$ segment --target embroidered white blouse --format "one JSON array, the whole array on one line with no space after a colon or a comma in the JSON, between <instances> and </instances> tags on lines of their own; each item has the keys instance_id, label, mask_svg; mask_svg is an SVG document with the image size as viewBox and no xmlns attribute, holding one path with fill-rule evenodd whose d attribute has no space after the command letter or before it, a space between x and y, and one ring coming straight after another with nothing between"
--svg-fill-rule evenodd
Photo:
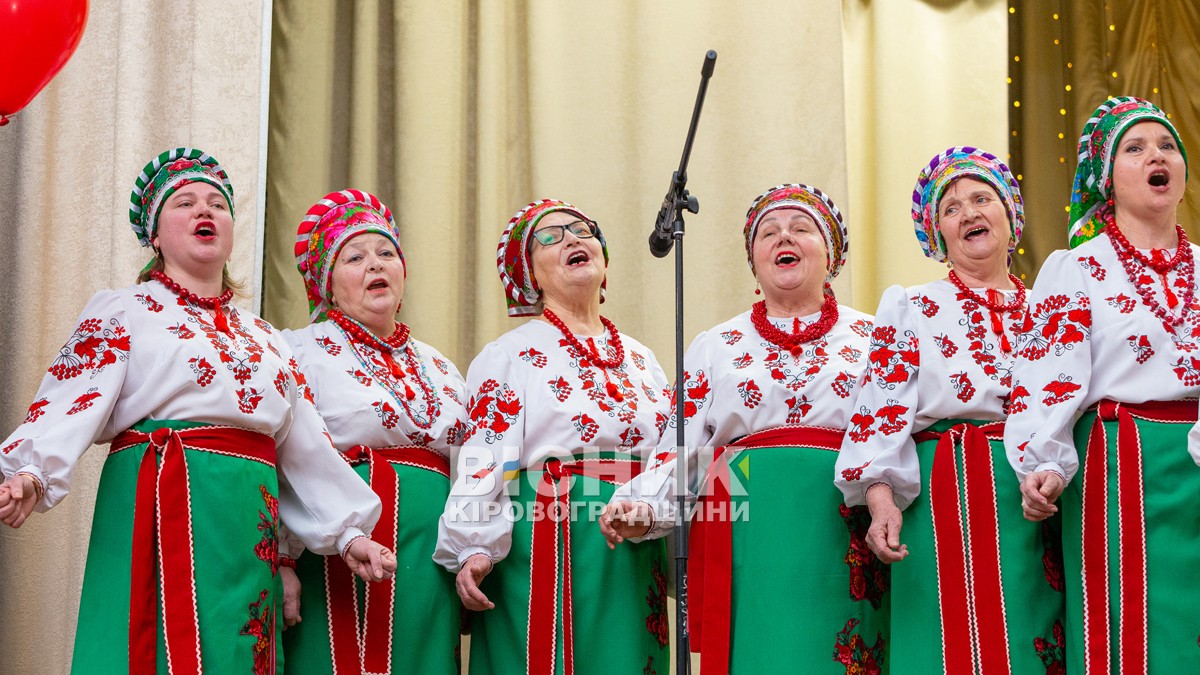
<instances>
[{"instance_id":1,"label":"embroidered white blouse","mask_svg":"<svg viewBox=\"0 0 1200 675\"><path fill-rule=\"evenodd\" d=\"M209 311L188 304L156 280L131 287L98 292L84 308L77 327L53 361L23 422L0 446L0 469L7 476L26 471L39 479L47 490L37 509L43 512L60 502L69 492L71 471L80 456L95 442L106 443L141 420L181 420L239 427L275 438L280 489L279 509L282 522L312 550L336 554L354 537L370 531L379 517L380 501L332 449L324 424L297 380L296 364L281 336L266 322L244 309L227 308L230 335L216 329Z\"/></svg>"},{"instance_id":2,"label":"embroidered white blouse","mask_svg":"<svg viewBox=\"0 0 1200 675\"><path fill-rule=\"evenodd\" d=\"M1030 326L1020 341L1015 371L1012 409L1005 433L1006 449L1021 475L1040 470L1054 470L1070 480L1078 470L1079 462L1072 433L1077 416L1100 400L1109 399L1127 403L1193 398L1200 394L1200 306L1194 302L1181 324L1171 330L1149 309L1130 280L1106 233L1070 250L1054 251L1042 266L1031 302ZM1133 260L1146 288L1163 308L1169 308L1164 289L1169 286L1179 305L1168 313L1179 316L1188 285L1179 269L1170 270L1164 278ZM1193 256L1200 259L1200 247L1191 245ZM1177 250L1168 250L1165 257L1173 257Z\"/></svg>"},{"instance_id":3,"label":"embroidered white blouse","mask_svg":"<svg viewBox=\"0 0 1200 675\"><path fill-rule=\"evenodd\" d=\"M471 398L467 408L470 418L458 460L454 485L441 521L434 560L454 573L469 556L483 552L496 562L507 556L511 546L511 515L504 512L510 500L503 487L523 469L539 466L546 460L585 450L615 451L643 459L652 452L667 421L667 379L650 349L621 333L626 358L611 371L581 362L581 355L568 345L557 327L540 320L532 320L487 344L468 369L467 383ZM584 346L610 358L616 353L605 335L580 339ZM621 401L608 392L609 382L617 387Z\"/></svg>"},{"instance_id":4,"label":"embroidered white blouse","mask_svg":"<svg viewBox=\"0 0 1200 675\"><path fill-rule=\"evenodd\" d=\"M1008 409L1014 354L1003 351L1004 340L1015 351L1016 337L1025 321L1025 307L996 314L1004 338L997 332L991 311L966 295L947 279L908 288L893 286L883 293L871 336L869 381L861 390L837 461L834 479L849 506L866 504L865 491L873 484L883 482L891 486L896 505L903 510L921 493L920 465L912 435L943 419L1004 420ZM1012 303L1018 293L1014 291L1000 291L1002 304ZM987 289L970 289L981 298L987 296Z\"/></svg>"},{"instance_id":5,"label":"embroidered white blouse","mask_svg":"<svg viewBox=\"0 0 1200 675\"><path fill-rule=\"evenodd\" d=\"M717 449L751 433L785 424L847 429L857 391L865 377L872 317L840 304L838 320L826 335L806 343L795 354L759 336L748 311L697 335L686 353L684 431L690 494L696 494ZM672 406L671 417L647 470L617 491L613 498L648 502L654 514L654 524L646 539L664 536L674 525L676 510L676 417ZM792 333L819 319L819 312L799 319L769 318L773 326Z\"/></svg>"}]
</instances>

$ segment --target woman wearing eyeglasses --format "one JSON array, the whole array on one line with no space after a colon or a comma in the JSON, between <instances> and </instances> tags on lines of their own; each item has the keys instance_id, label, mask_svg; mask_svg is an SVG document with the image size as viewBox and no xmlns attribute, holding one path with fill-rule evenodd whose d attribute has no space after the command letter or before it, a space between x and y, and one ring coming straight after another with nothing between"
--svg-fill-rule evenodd
<instances>
[{"instance_id":1,"label":"woman wearing eyeglasses","mask_svg":"<svg viewBox=\"0 0 1200 675\"><path fill-rule=\"evenodd\" d=\"M456 479L440 522L435 560L457 575L456 587L466 609L478 611L472 622L470 673L603 673L666 672L669 666L664 549L660 541L608 550L594 523L615 489L637 473L658 440L669 407L666 376L647 347L621 333L601 313L608 257L606 242L595 223L574 206L554 199L529 203L510 220L498 247L498 265L511 317L537 317L487 345L468 368L469 421L457 464Z\"/></svg>"}]
</instances>

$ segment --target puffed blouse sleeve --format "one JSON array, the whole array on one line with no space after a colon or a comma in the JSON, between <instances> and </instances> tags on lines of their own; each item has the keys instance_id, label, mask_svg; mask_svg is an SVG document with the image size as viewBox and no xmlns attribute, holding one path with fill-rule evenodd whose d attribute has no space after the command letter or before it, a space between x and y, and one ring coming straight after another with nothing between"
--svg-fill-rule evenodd
<instances>
[{"instance_id":1,"label":"puffed blouse sleeve","mask_svg":"<svg viewBox=\"0 0 1200 675\"><path fill-rule=\"evenodd\" d=\"M876 483L885 483L891 487L896 505L903 511L919 494L921 489L919 462L912 437L914 420L919 407L918 386L920 347L912 303L905 288L894 286L884 291L875 319L871 340L867 380L860 390L835 467L834 482L843 493L846 504L852 506L866 504L866 490Z\"/></svg>"},{"instance_id":2,"label":"puffed blouse sleeve","mask_svg":"<svg viewBox=\"0 0 1200 675\"><path fill-rule=\"evenodd\" d=\"M280 488L280 517L290 535L299 539L308 549L323 555L340 554L353 538L370 533L381 515L382 507L379 498L342 458L334 446L309 392L288 346L277 331L273 339L283 358L289 362L287 395L292 408L291 419L275 434Z\"/></svg>"},{"instance_id":3,"label":"puffed blouse sleeve","mask_svg":"<svg viewBox=\"0 0 1200 675\"><path fill-rule=\"evenodd\" d=\"M495 563L507 556L511 547L511 523L507 515L509 498L504 490L506 472L520 470L520 453L524 438L527 401L523 400L525 385L511 354L496 342L486 346L472 362L468 370L466 385L470 398L467 407L468 423L454 469L453 484L438 526L438 538L433 559L451 572L457 572L465 560L474 554L485 554Z\"/></svg>"},{"instance_id":4,"label":"puffed blouse sleeve","mask_svg":"<svg viewBox=\"0 0 1200 675\"><path fill-rule=\"evenodd\" d=\"M684 442L687 449L688 500L693 501L703 479L703 473L697 467L707 467L713 454L711 446L714 424L709 418L713 394L710 386L712 363L707 332L701 332L693 341L685 354L684 392ZM616 490L610 502L624 500L645 501L653 512L653 525L645 537L630 539L635 542L662 537L671 531L675 524L677 513L677 477L678 459L676 455L677 425L676 407L672 390L668 423L662 433L654 453L646 459L646 469L638 476ZM703 453L708 461L701 461Z\"/></svg>"},{"instance_id":5,"label":"puffed blouse sleeve","mask_svg":"<svg viewBox=\"0 0 1200 675\"><path fill-rule=\"evenodd\" d=\"M1084 269L1071 260L1069 250L1052 253L1041 268L1031 299L1026 326L1019 338L1013 372L1013 392L1005 432L1005 448L1010 462L1021 477L1035 471L1056 471L1069 482L1078 470L1079 461L1073 438L1073 429L1083 403L1088 399L1092 372L1091 309Z\"/></svg>"},{"instance_id":6,"label":"puffed blouse sleeve","mask_svg":"<svg viewBox=\"0 0 1200 675\"><path fill-rule=\"evenodd\" d=\"M122 392L128 370L131 341L127 316L118 291L101 291L92 297L83 310L72 334L56 356L41 384L24 420L0 446L0 469L7 478L18 472L28 473L37 479L45 489L43 499L34 507L41 513L59 503L69 492L72 471L79 458L103 433Z\"/></svg>"}]
</instances>

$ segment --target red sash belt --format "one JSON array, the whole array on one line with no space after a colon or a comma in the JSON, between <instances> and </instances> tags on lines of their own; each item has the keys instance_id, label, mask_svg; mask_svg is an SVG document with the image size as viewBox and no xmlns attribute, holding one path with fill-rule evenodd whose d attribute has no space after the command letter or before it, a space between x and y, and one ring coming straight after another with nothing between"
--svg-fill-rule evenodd
<instances>
[{"instance_id":1,"label":"red sash belt","mask_svg":"<svg viewBox=\"0 0 1200 675\"><path fill-rule=\"evenodd\" d=\"M528 630L527 657L528 675L553 675L555 669L557 622L556 613L559 582L561 572L564 675L574 675L570 523L570 493L572 476L585 476L616 485L623 484L641 472L641 463L636 457L610 459L594 458L576 459L568 462L552 459L545 461L543 477L538 485L535 512L530 516L533 522L530 581L531 591ZM563 554L559 559L559 541Z\"/></svg>"},{"instance_id":2,"label":"red sash belt","mask_svg":"<svg viewBox=\"0 0 1200 675\"><path fill-rule=\"evenodd\" d=\"M730 479L725 455L740 451L770 447L797 447L814 448L837 452L841 447L844 431L822 427L786 426L764 430L747 435L730 445L718 448L706 473L699 511L691 525L689 543L691 551L688 568L689 588L688 628L694 651L701 653L701 670L707 675L726 675L729 669L731 630L730 620L731 612L732 540Z\"/></svg>"},{"instance_id":3,"label":"red sash belt","mask_svg":"<svg viewBox=\"0 0 1200 675\"><path fill-rule=\"evenodd\" d=\"M391 673L391 665L395 578L371 583L366 586L364 620L359 617L355 577L339 554L324 557L327 612L329 624L331 655L334 671L340 675ZM370 538L395 552L398 546L399 479L392 465L412 466L437 473L449 479L450 469L448 457L427 448L416 446L391 447L374 449L366 446L355 446L342 456L351 464L369 463L370 488L380 497L383 506L380 518Z\"/></svg>"},{"instance_id":4,"label":"red sash belt","mask_svg":"<svg viewBox=\"0 0 1200 675\"><path fill-rule=\"evenodd\" d=\"M219 453L275 466L275 446L272 438L263 434L233 427L204 426L184 429L159 428L148 434L133 430L124 431L111 442L110 455L143 443L150 443L142 459L136 486L131 575L129 637L129 672L156 673L157 625L157 591L161 580L165 640L168 670L176 675L202 672L195 580L189 480L185 449ZM162 454L161 464L156 461L156 454Z\"/></svg>"},{"instance_id":5,"label":"red sash belt","mask_svg":"<svg viewBox=\"0 0 1200 675\"><path fill-rule=\"evenodd\" d=\"M924 431L913 434L917 443L937 439L929 485L929 496L935 543L945 673L976 672L982 675L1010 673L1010 666L1000 561L995 478L990 441L1003 439L1004 422L993 422L979 426L969 423L958 424L942 432ZM959 466L956 450L961 446L961 494Z\"/></svg>"},{"instance_id":6,"label":"red sash belt","mask_svg":"<svg viewBox=\"0 0 1200 675\"><path fill-rule=\"evenodd\" d=\"M1097 415L1090 432L1083 470L1082 499L1082 558L1085 673L1108 673L1112 670L1130 674L1147 673L1147 577L1144 503L1140 437L1134 418L1157 422L1193 424L1197 418L1197 404L1195 400L1160 401L1132 404L1103 400L1095 408ZM1120 614L1119 621L1120 665L1114 670L1109 639L1111 627L1109 587L1108 494L1109 471L1105 422L1116 420L1118 437L1116 452L1119 572L1117 576Z\"/></svg>"}]
</instances>

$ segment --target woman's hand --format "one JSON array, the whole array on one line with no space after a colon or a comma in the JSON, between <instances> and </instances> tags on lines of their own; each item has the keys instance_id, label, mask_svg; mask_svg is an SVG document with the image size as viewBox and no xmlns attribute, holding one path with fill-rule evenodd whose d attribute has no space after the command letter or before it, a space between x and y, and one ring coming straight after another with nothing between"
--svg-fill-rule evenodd
<instances>
[{"instance_id":1,"label":"woman's hand","mask_svg":"<svg viewBox=\"0 0 1200 675\"><path fill-rule=\"evenodd\" d=\"M600 529L610 549L615 549L616 545L622 543L625 539L644 537L649 531L653 522L653 515L650 505L645 502L624 500L607 504L599 520Z\"/></svg>"},{"instance_id":2,"label":"woman's hand","mask_svg":"<svg viewBox=\"0 0 1200 675\"><path fill-rule=\"evenodd\" d=\"M301 583L295 571L289 567L279 567L283 588L283 614L285 625L285 629L301 622L300 603Z\"/></svg>"},{"instance_id":3,"label":"woman's hand","mask_svg":"<svg viewBox=\"0 0 1200 675\"><path fill-rule=\"evenodd\" d=\"M492 570L493 564L489 556L485 554L473 554L464 562L456 578L456 589L464 607L470 610L479 611L493 609L495 606L479 588L479 585L486 576Z\"/></svg>"},{"instance_id":4,"label":"woman's hand","mask_svg":"<svg viewBox=\"0 0 1200 675\"><path fill-rule=\"evenodd\" d=\"M1023 514L1026 519L1035 522L1044 520L1058 511L1058 507L1054 503L1064 491L1066 484L1062 476L1056 472L1047 470L1034 472L1027 475L1021 484Z\"/></svg>"},{"instance_id":5,"label":"woman's hand","mask_svg":"<svg viewBox=\"0 0 1200 675\"><path fill-rule=\"evenodd\" d=\"M379 581L391 578L396 570L397 564L395 554L378 543L364 536L360 536L352 540L343 555L344 560L351 571L365 581Z\"/></svg>"},{"instance_id":6,"label":"woman's hand","mask_svg":"<svg viewBox=\"0 0 1200 675\"><path fill-rule=\"evenodd\" d=\"M882 562L889 564L903 560L908 554L907 546L900 543L900 532L902 528L903 518L901 511L895 504L891 487L883 483L878 483L867 489L866 500L872 519L866 537L867 544Z\"/></svg>"},{"instance_id":7,"label":"woman's hand","mask_svg":"<svg viewBox=\"0 0 1200 675\"><path fill-rule=\"evenodd\" d=\"M18 473L0 484L0 521L13 528L19 528L32 512L40 497L36 480L30 475L26 473Z\"/></svg>"}]
</instances>

